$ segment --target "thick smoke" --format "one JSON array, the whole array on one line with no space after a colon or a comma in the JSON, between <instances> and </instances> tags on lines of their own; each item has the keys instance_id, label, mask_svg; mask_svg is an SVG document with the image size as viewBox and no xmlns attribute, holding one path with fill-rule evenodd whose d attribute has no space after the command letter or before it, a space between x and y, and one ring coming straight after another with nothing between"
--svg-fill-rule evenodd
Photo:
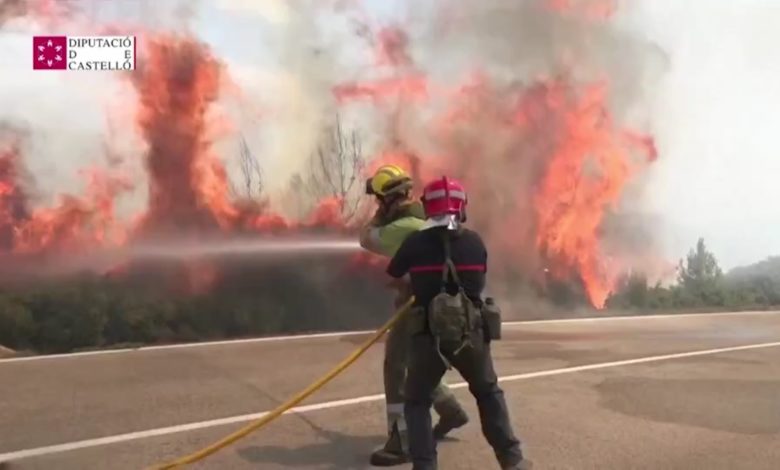
<instances>
[{"instance_id":1,"label":"thick smoke","mask_svg":"<svg viewBox=\"0 0 780 470\"><path fill-rule=\"evenodd\" d=\"M27 15L28 7L26 0L5 0L0 6L0 26L7 22L8 20Z\"/></svg>"},{"instance_id":2,"label":"thick smoke","mask_svg":"<svg viewBox=\"0 0 780 470\"><path fill-rule=\"evenodd\" d=\"M534 90L524 95L532 109L524 114L537 122L530 128L531 134L509 142L495 141L489 138L478 139L487 153L518 152L521 157L497 162L488 179L492 190L509 193L524 185L539 198L539 165L543 166L556 139L569 138L569 144L552 151L559 157L561 152L594 152L593 156L582 160L583 168L573 172L574 180L552 182L549 177L544 183L557 185L543 203L550 204L554 195L576 198L576 185L586 186L590 176L608 176L593 184L610 185L589 191L590 196L601 195L601 199L579 204L577 217L555 219L559 230L577 230L560 224L592 225L589 229L597 235L602 258L591 263L613 262L613 272L644 267L655 270L661 255L650 224L638 222L642 210L644 181L642 159L656 159L656 150L650 138L639 134L652 132L651 112L655 89L668 64L664 52L637 34L621 29L616 2L608 0L585 0L574 2L491 0L467 5L448 4L450 15L420 48L420 54L433 70L481 69L507 88L494 94L500 101L512 97L512 86ZM561 112L559 103L550 103L550 99L559 100L565 95L570 101L567 119L578 118L577 124L545 121ZM628 148L617 148L614 140L623 130L627 133L619 137L629 140ZM499 231L507 222L490 217L488 223ZM557 211L566 211L558 199L549 209ZM577 159L559 158L558 165L570 165ZM591 218L600 208L605 212L604 218ZM561 175L572 169L558 168L553 172ZM489 137L492 132L467 130ZM559 86L567 89L560 94L551 89ZM598 124L591 124L594 119L609 120ZM533 93L546 95L535 101ZM585 208L591 217L581 217ZM494 195L487 203L501 199ZM516 214L527 214L521 207ZM626 1L620 8L630 8Z\"/></svg>"},{"instance_id":3,"label":"thick smoke","mask_svg":"<svg viewBox=\"0 0 780 470\"><path fill-rule=\"evenodd\" d=\"M23 146L20 133L11 131L4 145L0 176L4 185L0 197L2 245L2 283L36 280L86 270L95 270L111 279L139 289L169 289L189 294L211 293L213 299L230 298L235 305L214 305L214 316L223 310L245 310L259 298L277 312L290 312L281 329L363 327L385 313L376 309L366 315L367 297L382 298L381 285L365 275L370 266L345 254L310 254L269 259L193 256L186 261L137 259L138 244L155 247L163 236L170 244L183 239L207 239L218 246L222 239L245 235L289 235L303 231L325 231L339 233L346 229L339 213L340 203L331 199L316 201L316 209L301 220L289 220L271 211L264 199L247 201L232 193L226 164L231 158L218 147L220 136L238 137L223 108L238 97L249 108L249 97L231 81L235 64L217 55L213 48L196 37L186 24L196 19L186 14L184 22L167 20L171 2L156 12L140 3L135 15L115 18L127 5L114 5L101 10L102 20L94 24L74 18L72 29L91 33L132 32L139 36L139 69L127 76L104 74L90 92L111 85L120 91L108 101L110 125L103 129L97 126L83 140L106 141L104 160L94 167L83 156L61 146L54 155L76 168L87 166L84 196L61 195L63 187L47 185L54 201L33 204L30 195L40 187L24 183L20 175L39 158L51 157L35 150L35 145ZM140 197L126 221L116 220L114 203L134 187L108 174L108 169L128 171ZM307 139L293 130L311 108L303 107L282 119L286 140ZM40 115L28 112L31 132L24 143L42 141ZM99 107L85 99L77 104L88 110ZM335 288L346 284L358 286L358 293ZM56 100L48 105L62 109L72 104ZM291 73L314 79L305 70L293 69ZM253 312L259 325L267 312ZM37 31L39 18L33 16L31 30ZM257 130L252 127L240 129L249 135ZM327 96L328 85L322 85L322 96ZM18 114L10 116L11 121L21 121ZM112 236L117 228L123 237ZM114 147L124 140L121 151ZM236 51L245 45L235 44Z\"/></svg>"},{"instance_id":4,"label":"thick smoke","mask_svg":"<svg viewBox=\"0 0 780 470\"><path fill-rule=\"evenodd\" d=\"M363 151L375 164L392 160L410 165L419 181L445 173L464 179L471 194L470 223L484 234L493 252L492 275L508 293L517 293L519 285L530 285L550 296L559 284L581 291L600 307L619 274L637 263L632 257L639 247L654 243L644 224L631 222L642 207L642 172L656 158L648 110L654 84L666 65L660 50L621 29L612 2L519 1L493 0L482 2L429 1L404 4L412 14L391 24L371 18L359 2L269 1L253 5L225 0L209 6L220 11L253 13L269 35L224 40L237 50L265 38L277 56L271 63L250 51L247 59L224 58L196 37L194 25L207 6L172 2L140 3L135 15L125 15L126 3L103 8L96 30L137 30L142 40L142 65L129 81L107 76L99 78L104 89L121 89L122 112L116 118L135 140L117 151L117 135L97 131L90 138L109 142L110 152L132 176L133 186L114 176L94 171L85 201L75 198L78 241L95 225L105 228L114 215L114 198L135 189L137 222L123 225L132 234L174 230L205 231L283 230L344 225L339 198L323 201L307 221L289 221L271 211L266 200L244 207L230 192L232 146L224 144L243 134L260 159L269 195L282 208L305 190L311 174L311 158L337 115L363 136ZM86 19L99 3L83 1L72 21L80 31L91 28ZM260 117L215 123L212 111L219 108ZM32 10L15 8L13 15L29 15ZM83 155L65 157L79 166ZM36 237L42 245L52 242Z\"/></svg>"},{"instance_id":5,"label":"thick smoke","mask_svg":"<svg viewBox=\"0 0 780 470\"><path fill-rule=\"evenodd\" d=\"M22 186L23 176L23 170L20 160L23 140L21 131L0 124L0 250L5 251L13 248L14 228L18 222L27 219L29 212L28 198L25 190Z\"/></svg>"},{"instance_id":6,"label":"thick smoke","mask_svg":"<svg viewBox=\"0 0 780 470\"><path fill-rule=\"evenodd\" d=\"M665 68L665 57L655 46L619 29L612 2L565 2L492 0L485 2L417 2L412 17L372 30L372 43L392 71L375 79L357 80L337 85L333 90L343 104L369 100L389 123L383 144L395 160L398 151L418 162L423 178L445 173L465 179L472 196L471 222L485 234L495 254L493 278L503 280L508 292L517 291L518 281L531 282L549 295L557 282L576 287L580 283L593 304L601 307L621 272L637 262L624 249L650 236L640 224L619 223L641 207L643 170L657 158L648 111L654 85Z\"/></svg>"}]
</instances>

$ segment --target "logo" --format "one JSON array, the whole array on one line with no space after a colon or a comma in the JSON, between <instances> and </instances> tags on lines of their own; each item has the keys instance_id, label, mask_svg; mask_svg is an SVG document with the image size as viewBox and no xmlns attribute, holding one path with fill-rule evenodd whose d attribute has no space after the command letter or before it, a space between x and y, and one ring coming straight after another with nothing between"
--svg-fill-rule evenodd
<instances>
[{"instance_id":1,"label":"logo","mask_svg":"<svg viewBox=\"0 0 780 470\"><path fill-rule=\"evenodd\" d=\"M136 36L33 36L33 69L38 70L102 71L125 71L134 70L136 65Z\"/></svg>"},{"instance_id":2,"label":"logo","mask_svg":"<svg viewBox=\"0 0 780 470\"><path fill-rule=\"evenodd\" d=\"M67 66L67 37L63 36L35 36L33 39L33 68L36 70L65 70Z\"/></svg>"}]
</instances>

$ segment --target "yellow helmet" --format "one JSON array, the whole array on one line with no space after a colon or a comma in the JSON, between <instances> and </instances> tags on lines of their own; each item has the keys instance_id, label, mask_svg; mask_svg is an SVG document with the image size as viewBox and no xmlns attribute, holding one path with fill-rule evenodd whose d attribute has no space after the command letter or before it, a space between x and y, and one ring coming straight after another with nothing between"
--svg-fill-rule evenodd
<instances>
[{"instance_id":1,"label":"yellow helmet","mask_svg":"<svg viewBox=\"0 0 780 470\"><path fill-rule=\"evenodd\" d=\"M402 168L396 165L382 165L367 182L366 192L373 195L384 196L408 190L412 185L412 179Z\"/></svg>"}]
</instances>

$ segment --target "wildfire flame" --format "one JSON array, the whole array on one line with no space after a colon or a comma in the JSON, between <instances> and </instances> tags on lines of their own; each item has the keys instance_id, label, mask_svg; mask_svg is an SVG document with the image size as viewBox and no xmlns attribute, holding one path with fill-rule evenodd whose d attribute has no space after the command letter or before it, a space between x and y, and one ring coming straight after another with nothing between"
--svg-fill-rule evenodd
<instances>
[{"instance_id":1,"label":"wildfire flame","mask_svg":"<svg viewBox=\"0 0 780 470\"><path fill-rule=\"evenodd\" d=\"M88 183L85 196L60 195L58 204L53 207L32 208L27 194L20 183L23 170L20 139L7 130L0 139L0 158L0 251L9 251L25 254L54 250L65 250L97 244L118 244L125 241L126 235L121 226L117 224L114 214L114 199L123 192L132 189L131 183L125 179L110 175L99 169L87 169L81 173Z\"/></svg>"},{"instance_id":2,"label":"wildfire flame","mask_svg":"<svg viewBox=\"0 0 780 470\"><path fill-rule=\"evenodd\" d=\"M21 183L21 175L24 171L20 136L8 131L0 136L0 252L24 255L86 251L97 246L119 246L147 237L169 236L194 238L241 232L252 232L268 234L317 229L340 231L349 230L341 219L342 201L337 198L322 199L307 220L291 221L271 211L266 201L244 201L231 198L226 170L222 159L214 152L210 138L213 129L221 124L211 112L221 90L226 71L219 60L213 56L207 46L189 37L163 34L147 37L142 65L130 79L138 94L137 127L146 145L143 161L148 177L149 204L146 210L130 218L130 222L119 220L115 214L115 200L134 186L128 179L93 167L81 172L87 184L83 197L63 194L53 206L33 208ZM191 292L203 292L219 277L214 267L202 262L191 262L176 276L183 277ZM109 267L108 272L114 275L127 272L129 268L123 265Z\"/></svg>"},{"instance_id":3,"label":"wildfire flame","mask_svg":"<svg viewBox=\"0 0 780 470\"><path fill-rule=\"evenodd\" d=\"M580 284L593 305L601 309L625 267L611 261L604 251L601 227L612 211L617 210L628 183L658 156L652 138L615 122L608 109L609 90L607 82L582 81L567 73L523 83L505 83L477 69L457 83L438 83L417 68L409 48L411 39L400 26L381 28L370 37L376 65L390 74L369 80L352 80L335 84L332 90L337 106L346 107L357 100L368 100L393 121L398 119L399 108L430 112L415 131L426 136L423 150L404 139L396 125L391 125L387 144L366 168L368 173L383 163L395 163L409 169L419 187L425 180L443 173L464 179L470 194L469 217L499 254L492 263L500 269L517 270L532 278L541 270L558 280ZM145 145L143 161L148 177L148 208L125 223L115 216L115 200L133 187L129 180L96 168L83 172L87 182L84 196L63 195L53 207L33 208L21 180L23 157L18 139L0 137L0 252L25 254L130 243L137 238L167 234L193 236L242 232L284 234L294 230L313 229L348 232L350 228L342 216L345 200L325 197L306 220L292 221L270 210L267 201L242 201L231 197L225 164L212 145L213 130L226 124L213 110L228 79L226 68L207 46L186 35L150 34L142 44L140 66L130 78L138 98L136 125ZM549 10L597 19L608 19L616 9L615 1L545 0ZM205 289L218 275L209 265L193 264L187 275L195 291ZM368 265L378 261L366 254L355 261ZM128 269L114 266L112 272L117 276Z\"/></svg>"},{"instance_id":4,"label":"wildfire flame","mask_svg":"<svg viewBox=\"0 0 780 470\"><path fill-rule=\"evenodd\" d=\"M602 309L620 274L612 270L600 251L599 229L608 210L617 206L626 184L639 167L632 163L632 148L621 141L621 133L614 125L605 107L606 89L603 84L590 85L579 92L557 81L544 87L544 100L560 118L560 135L564 136L553 149L549 162L533 199L537 225L536 244L542 255L552 263L553 274L561 278L574 270L578 272L593 305ZM656 155L647 155L648 160Z\"/></svg>"},{"instance_id":5,"label":"wildfire flame","mask_svg":"<svg viewBox=\"0 0 780 470\"><path fill-rule=\"evenodd\" d=\"M39 208L32 211L24 222L15 226L16 236L15 250L20 253L36 253L46 250L62 251L90 246L119 246L127 240L127 234L123 227L115 220L114 205L115 198L121 193L132 189L132 184L125 179L109 176L95 168L81 173L87 178L87 190L85 196L81 198L68 195L62 195L58 204L50 208Z\"/></svg>"},{"instance_id":6,"label":"wildfire flame","mask_svg":"<svg viewBox=\"0 0 780 470\"><path fill-rule=\"evenodd\" d=\"M493 247L503 255L493 263L532 272L538 270L559 281L580 283L593 306L603 308L625 267L611 261L603 252L600 228L610 212L616 210L627 185L657 154L652 137L621 127L612 118L607 106L609 91L606 82L580 82L567 73L523 86L503 87L478 70L465 78L462 85L451 87L433 83L426 77L412 70L411 58L405 50L408 41L386 39L407 37L382 30L378 34L380 44L392 43L393 57L404 57L402 61L381 61L398 66L392 79L377 79L334 87L334 95L343 104L366 98L386 112L400 100L410 109L426 101L444 101L448 106L430 121L426 133L445 151L443 156L410 158L411 152L391 150L380 156L377 162L400 164L427 178L443 172L466 180L475 209L475 226L488 236ZM572 13L581 11L589 18L608 18L614 11L614 2L573 2L549 1L547 6L556 11ZM403 83L416 83L415 88L427 93L401 93ZM387 57L386 48L380 48L379 58Z\"/></svg>"},{"instance_id":7,"label":"wildfire flame","mask_svg":"<svg viewBox=\"0 0 780 470\"><path fill-rule=\"evenodd\" d=\"M137 121L148 147L145 160L149 176L149 206L143 224L147 230L169 227L213 228L214 226L229 227L238 215L238 211L229 201L226 175L221 163L211 151L206 132L209 124L207 117L208 108L219 96L221 68L219 63L202 44L174 37L163 37L150 38L146 45L146 55L141 67L133 77L133 83L138 92L140 103Z\"/></svg>"},{"instance_id":8,"label":"wildfire flame","mask_svg":"<svg viewBox=\"0 0 780 470\"><path fill-rule=\"evenodd\" d=\"M310 227L344 227L339 219L341 201L335 198L322 200L309 219L300 223L293 222L269 211L267 204L233 200L230 196L227 174L222 159L213 151L208 131L219 124L209 112L219 95L221 85L226 75L224 68L205 45L188 37L158 36L147 41L145 66L132 78L140 99L138 125L148 145L145 161L150 179L150 203L143 222L143 230L159 230L168 226L179 232L184 228L191 227L193 232L218 228L223 231L269 231Z\"/></svg>"}]
</instances>

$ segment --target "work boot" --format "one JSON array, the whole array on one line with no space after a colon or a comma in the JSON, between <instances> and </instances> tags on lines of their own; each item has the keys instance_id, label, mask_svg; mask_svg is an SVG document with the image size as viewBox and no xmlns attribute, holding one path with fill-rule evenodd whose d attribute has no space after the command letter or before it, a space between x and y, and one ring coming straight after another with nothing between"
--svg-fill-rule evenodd
<instances>
[{"instance_id":1,"label":"work boot","mask_svg":"<svg viewBox=\"0 0 780 470\"><path fill-rule=\"evenodd\" d=\"M433 435L436 440L442 440L447 434L453 430L463 426L468 423L469 419L465 411L460 409L455 412L446 414L441 416L438 422L433 429Z\"/></svg>"},{"instance_id":2,"label":"work boot","mask_svg":"<svg viewBox=\"0 0 780 470\"><path fill-rule=\"evenodd\" d=\"M388 449L386 445L385 447L376 451L371 455L370 462L371 466L384 467L388 467L400 465L410 462L409 455L400 450L396 449Z\"/></svg>"},{"instance_id":3,"label":"work boot","mask_svg":"<svg viewBox=\"0 0 780 470\"><path fill-rule=\"evenodd\" d=\"M410 461L409 455L402 449L401 438L396 429L394 429L391 435L385 444L383 448L373 452L370 459L371 466L386 467L395 466L404 464Z\"/></svg>"},{"instance_id":4,"label":"work boot","mask_svg":"<svg viewBox=\"0 0 780 470\"><path fill-rule=\"evenodd\" d=\"M401 451L382 448L371 454L370 464L373 466L382 467L388 467L400 465L410 462L409 456Z\"/></svg>"}]
</instances>

